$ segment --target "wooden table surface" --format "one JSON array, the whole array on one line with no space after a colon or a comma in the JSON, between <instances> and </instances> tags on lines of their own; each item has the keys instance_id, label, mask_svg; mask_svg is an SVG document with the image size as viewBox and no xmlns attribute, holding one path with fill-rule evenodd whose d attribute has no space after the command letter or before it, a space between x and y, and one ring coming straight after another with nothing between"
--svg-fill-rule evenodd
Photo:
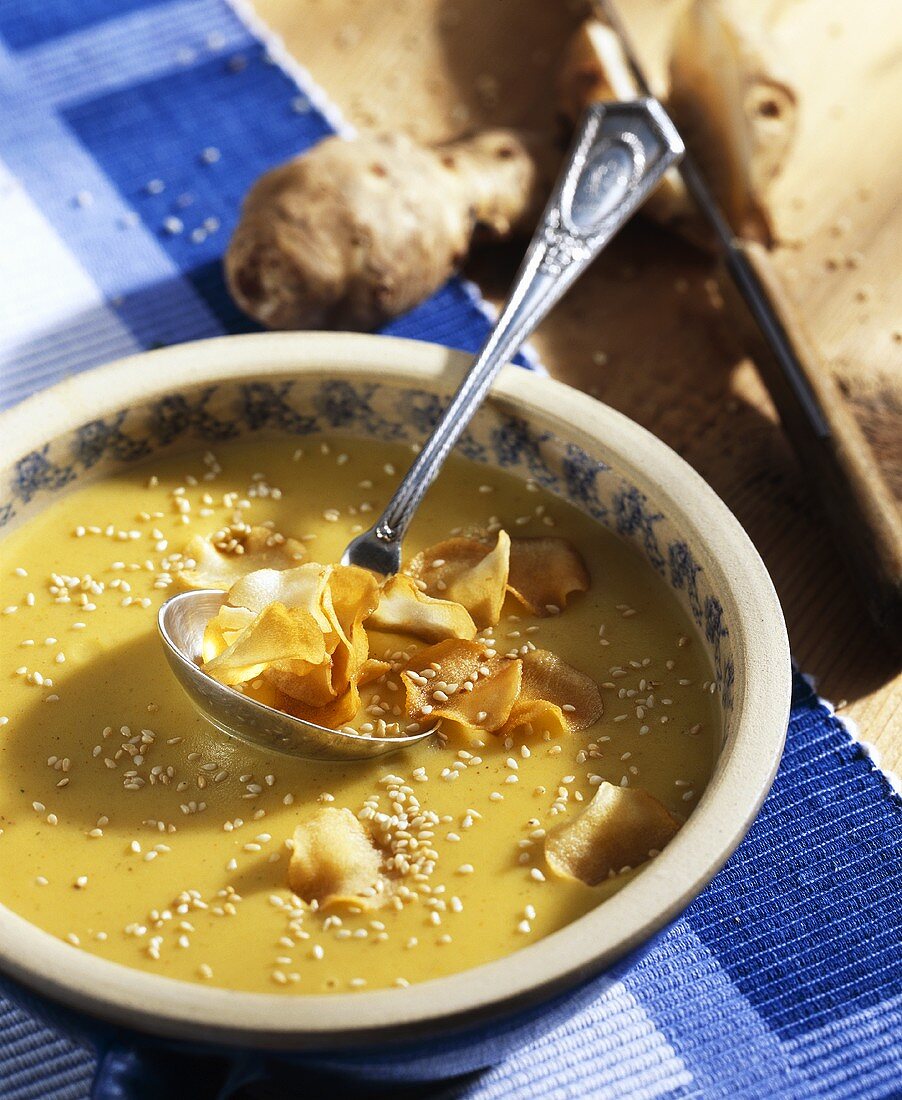
<instances>
[{"instance_id":1,"label":"wooden table surface","mask_svg":"<svg viewBox=\"0 0 902 1100\"><path fill-rule=\"evenodd\" d=\"M853 718L888 770L902 771L902 685L898 657L870 624L839 558L752 361L737 340L737 326L722 305L712 260L655 226L635 221L619 238L541 328L533 343L551 374L605 401L646 426L687 459L719 493L743 523L771 571L786 614L794 658L844 716ZM902 452L899 427L902 404L902 209L897 202L902 164L902 125L898 125L902 88L899 36L893 37L886 0L772 0L786 71L801 93L802 117L793 156L771 199L781 242L775 260L828 367L836 373L897 492L902 496ZM406 130L422 140L441 140L486 125L554 126L553 81L562 48L585 5L540 0L256 0L256 9L355 126ZM678 0L620 0L653 79L664 79L662 59ZM466 271L493 301L504 296L523 246L485 249ZM747 0L751 19L762 9L759 0Z\"/></svg>"}]
</instances>

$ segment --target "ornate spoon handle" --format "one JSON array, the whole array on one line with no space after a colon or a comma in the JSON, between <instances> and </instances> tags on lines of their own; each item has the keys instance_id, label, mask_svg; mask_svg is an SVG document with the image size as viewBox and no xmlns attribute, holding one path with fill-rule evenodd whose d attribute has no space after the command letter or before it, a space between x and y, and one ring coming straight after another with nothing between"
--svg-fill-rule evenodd
<instances>
[{"instance_id":1,"label":"ornate spoon handle","mask_svg":"<svg viewBox=\"0 0 902 1100\"><path fill-rule=\"evenodd\" d=\"M663 175L683 154L683 144L661 105L651 97L634 102L595 105L585 113L565 164L494 329L376 524L350 543L342 560L386 574L398 572L401 560L401 541L418 505L490 389L493 380L554 305L651 193Z\"/></svg>"}]
</instances>

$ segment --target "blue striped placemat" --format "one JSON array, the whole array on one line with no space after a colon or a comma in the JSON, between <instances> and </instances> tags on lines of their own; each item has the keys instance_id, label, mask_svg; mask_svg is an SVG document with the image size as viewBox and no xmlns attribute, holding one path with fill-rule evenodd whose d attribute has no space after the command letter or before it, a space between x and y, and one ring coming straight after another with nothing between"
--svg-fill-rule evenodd
<instances>
[{"instance_id":1,"label":"blue striped placemat","mask_svg":"<svg viewBox=\"0 0 902 1100\"><path fill-rule=\"evenodd\" d=\"M254 328L232 305L224 288L220 259L246 188L264 169L311 144L341 125L320 92L245 15L219 0L0 0L0 406L101 362L153 346ZM797 675L786 754L773 790L746 841L715 881L642 961L616 978L591 1006L494 1068L450 1090L462 1099L566 1097L886 1097L902 1091L902 802L827 704ZM5 1100L79 1100L89 1095L94 1058L0 998L0 1096ZM487 315L472 287L454 279L431 300L387 330L475 351L487 333Z\"/></svg>"}]
</instances>

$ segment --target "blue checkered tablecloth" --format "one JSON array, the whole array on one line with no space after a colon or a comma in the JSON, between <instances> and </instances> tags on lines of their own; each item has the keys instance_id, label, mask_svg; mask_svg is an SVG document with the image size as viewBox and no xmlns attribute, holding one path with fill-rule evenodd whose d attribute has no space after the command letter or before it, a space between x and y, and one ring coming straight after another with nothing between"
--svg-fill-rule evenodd
<instances>
[{"instance_id":1,"label":"blue checkered tablecloth","mask_svg":"<svg viewBox=\"0 0 902 1100\"><path fill-rule=\"evenodd\" d=\"M244 193L260 172L341 126L323 96L242 11L217 0L0 0L0 405L7 405L71 373L151 346L251 329L226 295L219 261ZM601 1097L886 1097L902 1093L902 801L826 703L797 675L785 759L764 809L745 842L716 880L642 961L616 977L594 1003L500 1064L443 1092L463 1100ZM80 1100L89 1095L95 1057L0 999L0 1099L5 1100ZM455 279L430 301L392 325L389 331L475 350L486 334L487 318L473 289Z\"/></svg>"}]
</instances>

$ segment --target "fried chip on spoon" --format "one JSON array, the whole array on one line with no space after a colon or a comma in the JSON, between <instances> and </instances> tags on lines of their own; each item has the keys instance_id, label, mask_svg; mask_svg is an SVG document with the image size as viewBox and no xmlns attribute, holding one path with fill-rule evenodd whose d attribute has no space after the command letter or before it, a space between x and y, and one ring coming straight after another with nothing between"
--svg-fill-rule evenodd
<instances>
[{"instance_id":1,"label":"fried chip on spoon","mask_svg":"<svg viewBox=\"0 0 902 1100\"><path fill-rule=\"evenodd\" d=\"M221 607L215 619L229 644L235 639L229 635L235 636L249 625L253 620L256 613L249 608L232 606L226 602Z\"/></svg>"},{"instance_id":2,"label":"fried chip on spoon","mask_svg":"<svg viewBox=\"0 0 902 1100\"><path fill-rule=\"evenodd\" d=\"M276 708L300 720L332 729L338 729L351 723L359 712L360 706L360 697L356 683L352 681L345 691L331 698L321 705L312 705L282 692L277 693Z\"/></svg>"},{"instance_id":3,"label":"fried chip on spoon","mask_svg":"<svg viewBox=\"0 0 902 1100\"><path fill-rule=\"evenodd\" d=\"M362 622L376 609L379 598L379 586L373 574L356 566L336 566L333 570L324 604L327 615L331 618L337 641L332 653L333 685L337 693L342 693L354 682L369 653L369 641Z\"/></svg>"},{"instance_id":4,"label":"fried chip on spoon","mask_svg":"<svg viewBox=\"0 0 902 1100\"><path fill-rule=\"evenodd\" d=\"M284 570L268 569L256 570L240 578L228 591L227 604L260 612L271 603L278 602L290 608L303 607L315 617L324 633L332 630L332 623L325 613L323 606L326 590L332 578L332 567L312 562Z\"/></svg>"},{"instance_id":5,"label":"fried chip on spoon","mask_svg":"<svg viewBox=\"0 0 902 1100\"><path fill-rule=\"evenodd\" d=\"M561 877L577 879L591 886L622 872L639 866L660 852L681 827L681 823L658 800L640 788L622 787L603 782L598 788L591 802L574 818L549 831L545 840L545 854L549 867Z\"/></svg>"},{"instance_id":6,"label":"fried chip on spoon","mask_svg":"<svg viewBox=\"0 0 902 1100\"><path fill-rule=\"evenodd\" d=\"M260 615L269 608L276 605L308 615L315 624L321 644L314 659L306 652L285 652L265 662L257 662L244 671L230 674L230 683L237 684L261 676L276 679L275 687L294 695L299 683L313 677L303 695L305 701L324 704L333 700L336 694L331 688L331 666L328 662L329 649L326 643L330 638L334 624L324 611L323 602L332 574L332 567L312 562L282 570L268 568L255 570L239 578L229 590L225 604L207 627L204 642L204 656L217 645L217 632L227 644L230 640L230 631L247 615ZM315 687L327 681L329 685L316 693ZM204 666L214 676L216 665Z\"/></svg>"},{"instance_id":7,"label":"fried chip on spoon","mask_svg":"<svg viewBox=\"0 0 902 1100\"><path fill-rule=\"evenodd\" d=\"M326 653L321 630L311 614L302 608L289 609L279 602L266 606L226 649L204 665L204 671L222 683L232 686L254 679L272 664L283 661L298 661L314 667L325 661Z\"/></svg>"},{"instance_id":8,"label":"fried chip on spoon","mask_svg":"<svg viewBox=\"0 0 902 1100\"><path fill-rule=\"evenodd\" d=\"M201 662L204 666L224 651L230 643L226 640L217 616L206 623L201 648Z\"/></svg>"},{"instance_id":9,"label":"fried chip on spoon","mask_svg":"<svg viewBox=\"0 0 902 1100\"><path fill-rule=\"evenodd\" d=\"M378 679L391 671L392 667L391 663L380 659L368 658L363 664L360 669L357 676L357 686L362 687Z\"/></svg>"},{"instance_id":10,"label":"fried chip on spoon","mask_svg":"<svg viewBox=\"0 0 902 1100\"><path fill-rule=\"evenodd\" d=\"M370 572L351 566L337 566L326 569L321 583L312 572L303 575L304 566L294 571L297 575L281 586L283 591L290 589L296 598L304 598L322 625L325 659L315 667L292 661L275 663L264 671L264 678L282 693L308 708L331 707L329 714L319 719L296 714L318 724L332 724L332 713L346 715L351 700L359 705L359 698L353 694L342 703L337 703L356 685L359 672L368 658L369 644L362 622L373 610L378 600L378 584ZM258 580L252 597L257 598L265 587L277 582L277 578L268 577ZM342 724L354 718L352 713L335 722ZM246 593L235 593L247 599Z\"/></svg>"},{"instance_id":11,"label":"fried chip on spoon","mask_svg":"<svg viewBox=\"0 0 902 1100\"><path fill-rule=\"evenodd\" d=\"M255 570L239 578L231 587L221 608L206 626L202 651L205 662L210 661L235 640L238 632L247 627L256 616L275 603L291 608L302 608L311 614L324 635L332 628L321 607L322 593L330 578L330 568L313 563L304 565L282 570L268 568Z\"/></svg>"},{"instance_id":12,"label":"fried chip on spoon","mask_svg":"<svg viewBox=\"0 0 902 1100\"><path fill-rule=\"evenodd\" d=\"M224 603L219 611L206 625L202 645L202 659L205 663L212 660L236 640L241 631L251 624L256 616L254 612L246 608L236 608Z\"/></svg>"},{"instance_id":13,"label":"fried chip on spoon","mask_svg":"<svg viewBox=\"0 0 902 1100\"><path fill-rule=\"evenodd\" d=\"M367 621L367 626L378 630L409 635L431 643L450 638L472 639L476 633L476 627L470 615L462 605L446 599L437 599L421 591L411 577L404 574L395 574L382 585L378 605Z\"/></svg>"},{"instance_id":14,"label":"fried chip on spoon","mask_svg":"<svg viewBox=\"0 0 902 1100\"><path fill-rule=\"evenodd\" d=\"M522 662L496 656L488 656L488 646L477 641L450 639L418 651L400 674L406 689L407 713L416 721L439 718L457 723L466 728L493 732L503 726L510 714L520 689Z\"/></svg>"},{"instance_id":15,"label":"fried chip on spoon","mask_svg":"<svg viewBox=\"0 0 902 1100\"><path fill-rule=\"evenodd\" d=\"M367 668L368 658L352 651L343 642L318 666L305 665L301 662L284 662L270 666L261 675L285 697L285 709L296 716L323 725L342 725L352 720L359 706L359 697L355 690L360 683L382 674L382 662L377 672ZM319 708L332 708L318 718L306 712ZM347 712L353 700L354 710Z\"/></svg>"},{"instance_id":16,"label":"fried chip on spoon","mask_svg":"<svg viewBox=\"0 0 902 1100\"><path fill-rule=\"evenodd\" d=\"M227 542L214 543L213 537L194 536L185 547L184 556L195 561L194 569L184 570L177 574L177 582L183 589L218 589L226 591L245 574L265 568L284 570L297 565L305 556L304 543L283 536L264 526L255 526L244 531L233 533Z\"/></svg>"},{"instance_id":17,"label":"fried chip on spoon","mask_svg":"<svg viewBox=\"0 0 902 1100\"><path fill-rule=\"evenodd\" d=\"M474 538L457 537L446 540L420 553L407 563L403 571L421 583L427 595L461 604L468 612L479 629L495 624L499 621L507 587L511 541L506 531L500 530L494 546Z\"/></svg>"},{"instance_id":18,"label":"fried chip on spoon","mask_svg":"<svg viewBox=\"0 0 902 1100\"><path fill-rule=\"evenodd\" d=\"M557 613L563 609L570 593L588 591L590 578L580 553L565 539L556 537L511 539L508 591L533 614L542 617Z\"/></svg>"},{"instance_id":19,"label":"fried chip on spoon","mask_svg":"<svg viewBox=\"0 0 902 1100\"><path fill-rule=\"evenodd\" d=\"M310 707L324 707L332 703L340 693L334 684L332 659L328 654L322 662L314 666L300 662L284 661L265 668L261 674L264 680L275 688L287 698Z\"/></svg>"},{"instance_id":20,"label":"fried chip on spoon","mask_svg":"<svg viewBox=\"0 0 902 1100\"><path fill-rule=\"evenodd\" d=\"M291 844L292 852L288 869L288 881L291 891L306 902L317 902L321 908L342 903L352 903L366 907L377 903L377 889L381 874L381 856L364 827L348 808L324 807L319 809L306 821L295 828Z\"/></svg>"},{"instance_id":21,"label":"fried chip on spoon","mask_svg":"<svg viewBox=\"0 0 902 1100\"><path fill-rule=\"evenodd\" d=\"M328 586L332 607L338 623L348 640L356 625L365 621L376 608L379 602L379 584L371 571L355 566L338 565L333 567Z\"/></svg>"},{"instance_id":22,"label":"fried chip on spoon","mask_svg":"<svg viewBox=\"0 0 902 1100\"><path fill-rule=\"evenodd\" d=\"M377 679L391 669L390 663L378 660L366 659L344 693L330 697L320 704L313 705L282 691L278 693L275 704L277 708L299 719L330 728L337 729L352 722L359 712L361 704L359 688ZM271 683L278 683L276 677L272 676L272 670L268 670L264 678ZM301 682L309 685L311 677L301 678ZM296 682L292 687L297 688Z\"/></svg>"}]
</instances>

